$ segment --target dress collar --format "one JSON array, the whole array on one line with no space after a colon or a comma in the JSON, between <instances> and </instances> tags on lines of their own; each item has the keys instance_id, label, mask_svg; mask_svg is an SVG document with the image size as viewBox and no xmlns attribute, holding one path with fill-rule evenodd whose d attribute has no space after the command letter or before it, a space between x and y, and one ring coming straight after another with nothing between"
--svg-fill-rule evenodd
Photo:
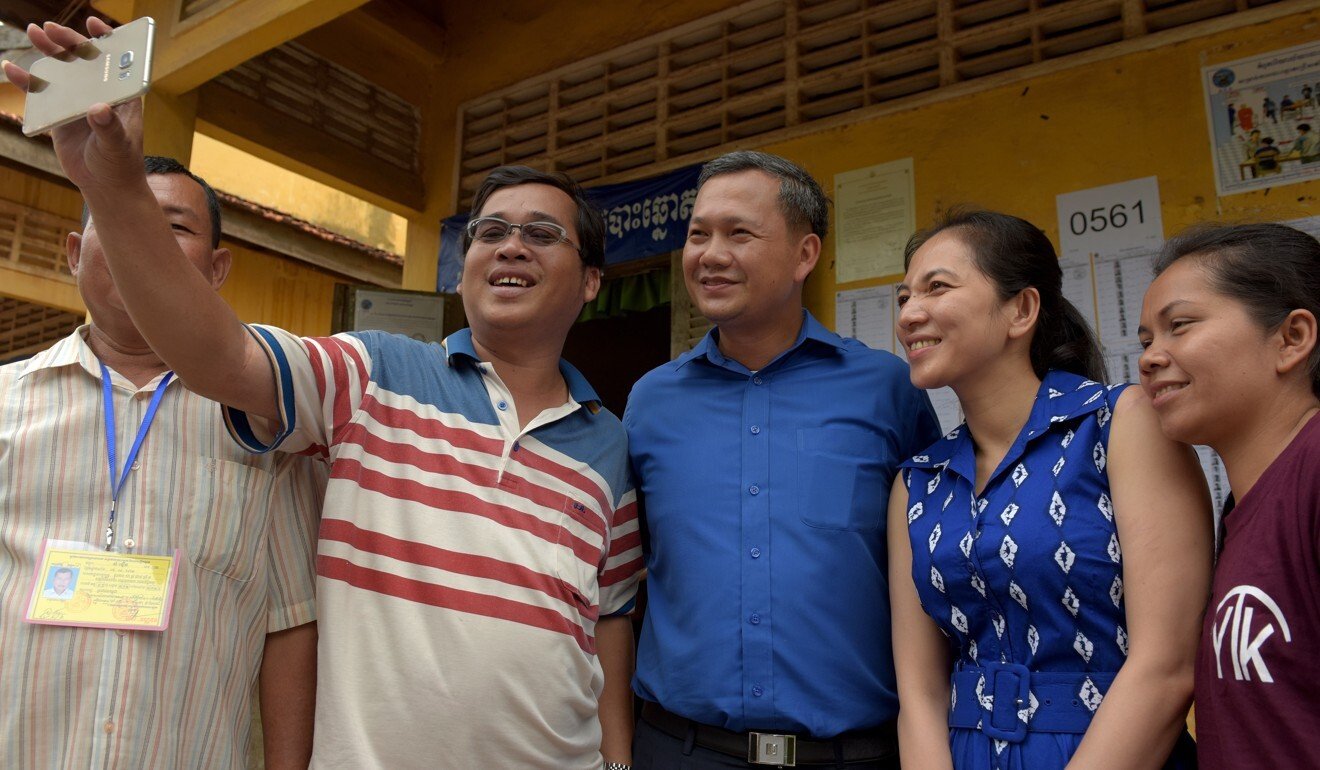
<instances>
[{"instance_id":1,"label":"dress collar","mask_svg":"<svg viewBox=\"0 0 1320 770\"><path fill-rule=\"evenodd\" d=\"M1101 424L1108 422L1110 409L1106 393L1120 385L1105 385L1066 371L1052 370L1047 373L1038 390L1030 415L994 475L1017 462L1031 442L1049 433L1053 426L1073 422L1098 411ZM964 422L922 453L902 463L900 467L930 469L946 467L968 480L975 480L975 454L971 435Z\"/></svg>"}]
</instances>

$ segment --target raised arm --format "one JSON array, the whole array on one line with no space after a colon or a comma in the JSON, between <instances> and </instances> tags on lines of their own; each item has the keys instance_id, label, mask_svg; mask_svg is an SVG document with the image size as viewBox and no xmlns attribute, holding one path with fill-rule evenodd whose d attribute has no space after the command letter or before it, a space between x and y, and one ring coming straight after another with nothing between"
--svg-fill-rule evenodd
<instances>
[{"instance_id":1,"label":"raised arm","mask_svg":"<svg viewBox=\"0 0 1320 770\"><path fill-rule=\"evenodd\" d=\"M85 119L53 130L54 146L66 175L81 191L88 206L112 276L129 315L142 337L191 391L265 418L278 419L274 376L263 350L248 334L231 309L215 292L215 286L187 259L172 230L173 226L149 185L143 164L141 100L112 107L96 104ZM44 28L30 25L27 32L35 47L50 56L84 43L87 38L67 27L48 22ZM25 70L5 61L4 71L12 83L26 90L31 78ZM90 35L109 33L110 27L94 17L87 22Z\"/></svg>"},{"instance_id":2,"label":"raised arm","mask_svg":"<svg viewBox=\"0 0 1320 770\"><path fill-rule=\"evenodd\" d=\"M1211 506L1207 487L1191 448L1165 438L1146 396L1135 386L1122 394L1115 409L1108 451L1111 492L1122 552L1129 653L1068 768L1158 768L1163 766L1185 722L1192 695L1193 669L1203 613L1209 596L1213 544Z\"/></svg>"},{"instance_id":3,"label":"raised arm","mask_svg":"<svg viewBox=\"0 0 1320 770\"><path fill-rule=\"evenodd\" d=\"M892 620L892 636L900 706L898 725L902 767L923 770L952 770L948 718L951 665L947 652L948 642L921 606L911 573L912 557L906 514L908 495L901 474L895 481L890 495L888 517L889 585Z\"/></svg>"}]
</instances>

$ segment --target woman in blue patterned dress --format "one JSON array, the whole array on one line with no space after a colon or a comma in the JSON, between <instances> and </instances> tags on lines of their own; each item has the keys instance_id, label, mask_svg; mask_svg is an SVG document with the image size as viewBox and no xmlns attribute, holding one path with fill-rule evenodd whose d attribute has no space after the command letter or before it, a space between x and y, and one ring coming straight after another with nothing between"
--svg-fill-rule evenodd
<instances>
[{"instance_id":1,"label":"woman in blue patterned dress","mask_svg":"<svg viewBox=\"0 0 1320 770\"><path fill-rule=\"evenodd\" d=\"M1060 268L1053 247L1041 230L1018 218L990 212L963 212L912 238L905 253L907 273L899 289L899 337L908 352L913 383L922 388L953 387L966 422L904 466L891 497L889 533L894 645L900 698L899 728L903 767L1014 770L1194 767L1194 751L1184 729L1200 622L1208 593L1212 545L1210 505L1204 480L1189 448L1165 438L1141 389L1104 385L1100 353L1083 319L1062 294Z\"/></svg>"}]
</instances>

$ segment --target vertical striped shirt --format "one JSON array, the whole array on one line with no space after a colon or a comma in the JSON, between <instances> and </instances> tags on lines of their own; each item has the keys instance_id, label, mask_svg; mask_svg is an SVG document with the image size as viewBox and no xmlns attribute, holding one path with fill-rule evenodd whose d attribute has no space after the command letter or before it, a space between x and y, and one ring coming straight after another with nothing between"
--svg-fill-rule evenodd
<instances>
[{"instance_id":1,"label":"vertical striped shirt","mask_svg":"<svg viewBox=\"0 0 1320 770\"><path fill-rule=\"evenodd\" d=\"M0 367L0 767L48 770L100 768L245 768L251 716L250 702L267 634L314 620L313 534L326 476L320 464L302 457L255 457L236 447L227 435L218 405L171 381L118 500L115 529L118 550L147 554L180 553L172 616L166 631L123 631L28 624L22 620L36 565L46 538L104 544L110 493L100 365L85 341L86 326L30 360ZM130 446L161 376L141 388L112 372L119 463Z\"/></svg>"},{"instance_id":2,"label":"vertical striped shirt","mask_svg":"<svg viewBox=\"0 0 1320 770\"><path fill-rule=\"evenodd\" d=\"M478 361L467 329L436 345L376 332L312 339L268 327L251 328L276 371L283 420L277 435L254 431L245 413L225 410L236 438L251 450L313 451L333 461L318 545L319 673L313 767L600 768L597 702L604 680L593 637L598 617L630 610L642 566L636 506L622 427L576 370L561 362L569 402L535 416L521 428L512 395L489 364Z\"/></svg>"}]
</instances>

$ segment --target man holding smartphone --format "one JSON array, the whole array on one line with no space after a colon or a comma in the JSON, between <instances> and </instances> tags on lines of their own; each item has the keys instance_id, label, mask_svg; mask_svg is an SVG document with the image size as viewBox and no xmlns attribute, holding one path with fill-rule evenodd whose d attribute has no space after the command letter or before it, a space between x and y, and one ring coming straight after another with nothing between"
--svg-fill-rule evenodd
<instances>
[{"instance_id":1,"label":"man holding smartphone","mask_svg":"<svg viewBox=\"0 0 1320 770\"><path fill-rule=\"evenodd\" d=\"M570 178L520 167L492 171L475 198L461 290L470 326L435 346L379 332L304 339L271 327L245 327L189 266L141 175L141 103L130 102L113 109L96 104L86 119L54 131L56 153L101 226L107 264L143 337L188 385L224 404L232 435L250 451L310 452L333 462L318 547L319 670L313 767L488 767L621 768L630 762L632 637L629 613L641 571L640 540L622 427L578 372L559 358L568 330L599 288L604 252L604 222ZM48 55L78 45L84 38L68 28L50 25L28 34ZM26 82L18 68L5 68L14 83Z\"/></svg>"},{"instance_id":2,"label":"man holding smartphone","mask_svg":"<svg viewBox=\"0 0 1320 770\"><path fill-rule=\"evenodd\" d=\"M248 455L229 442L218 404L184 387L148 346L126 311L107 268L100 216L66 239L67 260L92 321L31 359L0 367L0 736L0 768L245 768L248 762L252 688L260 689L266 768L304 768L311 750L315 655L313 539L326 477L324 467L308 458ZM171 222L169 232L189 268L212 296L228 275L230 253L219 245L219 207L209 186L170 158L136 159L148 187L143 202ZM32 619L25 614L30 587L47 585L41 558L50 545L112 561L129 575L138 559L169 560L176 576L165 630L80 626L109 595L120 620L133 620L131 579L98 585L87 572L57 566L41 598L59 600L59 608Z\"/></svg>"}]
</instances>

